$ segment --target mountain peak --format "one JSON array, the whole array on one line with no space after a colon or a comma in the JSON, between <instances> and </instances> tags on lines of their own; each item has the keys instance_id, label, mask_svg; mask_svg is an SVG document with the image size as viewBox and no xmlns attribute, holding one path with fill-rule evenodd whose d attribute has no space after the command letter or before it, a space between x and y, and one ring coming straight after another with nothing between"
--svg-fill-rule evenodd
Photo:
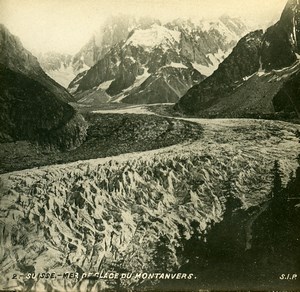
<instances>
[{"instance_id":1,"label":"mountain peak","mask_svg":"<svg viewBox=\"0 0 300 292\"><path fill-rule=\"evenodd\" d=\"M285 8L295 7L295 6L299 5L299 0L288 0L286 5Z\"/></svg>"},{"instance_id":2,"label":"mountain peak","mask_svg":"<svg viewBox=\"0 0 300 292\"><path fill-rule=\"evenodd\" d=\"M4 24L0 23L0 44L5 46L7 41L12 41L18 46L22 46L22 44L19 38L11 33L8 29Z\"/></svg>"},{"instance_id":3,"label":"mountain peak","mask_svg":"<svg viewBox=\"0 0 300 292\"><path fill-rule=\"evenodd\" d=\"M1 23L0 24L0 31L8 31L5 25Z\"/></svg>"},{"instance_id":4,"label":"mountain peak","mask_svg":"<svg viewBox=\"0 0 300 292\"><path fill-rule=\"evenodd\" d=\"M288 1L282 13L280 20L280 22L284 22L285 21L290 20L296 16L297 16L298 20L299 18L300 8L300 4L299 0L288 0Z\"/></svg>"},{"instance_id":5,"label":"mountain peak","mask_svg":"<svg viewBox=\"0 0 300 292\"><path fill-rule=\"evenodd\" d=\"M7 33L7 34L11 34L7 27L2 23L0 23L0 32Z\"/></svg>"}]
</instances>

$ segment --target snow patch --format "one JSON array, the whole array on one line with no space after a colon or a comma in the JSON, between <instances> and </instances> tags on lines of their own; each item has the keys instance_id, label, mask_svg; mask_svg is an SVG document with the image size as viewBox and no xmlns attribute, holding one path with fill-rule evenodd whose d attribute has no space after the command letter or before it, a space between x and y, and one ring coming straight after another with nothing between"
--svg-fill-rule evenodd
<instances>
[{"instance_id":1,"label":"snow patch","mask_svg":"<svg viewBox=\"0 0 300 292\"><path fill-rule=\"evenodd\" d=\"M291 66L276 70L275 69L270 72L274 74L273 78L269 80L270 83L273 79L274 80L278 81L283 80L287 78L296 72L299 71L300 66L300 62L298 61L297 61L292 65Z\"/></svg>"},{"instance_id":2,"label":"snow patch","mask_svg":"<svg viewBox=\"0 0 300 292\"><path fill-rule=\"evenodd\" d=\"M90 67L84 63L83 63L81 68L77 70L76 71L77 74L81 73L90 69L92 67Z\"/></svg>"},{"instance_id":3,"label":"snow patch","mask_svg":"<svg viewBox=\"0 0 300 292\"><path fill-rule=\"evenodd\" d=\"M202 21L200 25L202 30L207 32L212 28L213 22L209 21Z\"/></svg>"},{"instance_id":4,"label":"snow patch","mask_svg":"<svg viewBox=\"0 0 300 292\"><path fill-rule=\"evenodd\" d=\"M139 29L135 30L133 34L128 38L124 45L141 46L145 48L152 48L160 45L164 45L165 50L167 44L173 44L180 41L181 33L178 31L171 30L165 27L154 24L151 28L142 30L143 29Z\"/></svg>"},{"instance_id":5,"label":"snow patch","mask_svg":"<svg viewBox=\"0 0 300 292\"><path fill-rule=\"evenodd\" d=\"M218 67L221 62L229 55L231 51L229 51L225 52L220 49L215 53L213 54L211 53L206 55L206 57L210 60L211 64L207 65L200 64L195 62L193 63L192 64L194 68L195 69L203 75L208 76L212 75L212 74Z\"/></svg>"},{"instance_id":6,"label":"snow patch","mask_svg":"<svg viewBox=\"0 0 300 292\"><path fill-rule=\"evenodd\" d=\"M215 68L211 65L208 66L202 65L198 63L192 63L193 66L195 70L196 70L203 75L207 77L211 75L212 75L213 71L214 73Z\"/></svg>"},{"instance_id":7,"label":"snow patch","mask_svg":"<svg viewBox=\"0 0 300 292\"><path fill-rule=\"evenodd\" d=\"M264 71L259 71L255 74L260 77L265 75L267 73Z\"/></svg>"},{"instance_id":8,"label":"snow patch","mask_svg":"<svg viewBox=\"0 0 300 292\"><path fill-rule=\"evenodd\" d=\"M132 56L128 57L130 56L126 56L126 59L130 59L133 63L136 63L136 61Z\"/></svg>"},{"instance_id":9,"label":"snow patch","mask_svg":"<svg viewBox=\"0 0 300 292\"><path fill-rule=\"evenodd\" d=\"M172 63L166 66L167 67L180 68L184 69L188 69L188 67L181 63L170 62Z\"/></svg>"},{"instance_id":10,"label":"snow patch","mask_svg":"<svg viewBox=\"0 0 300 292\"><path fill-rule=\"evenodd\" d=\"M214 54L210 53L205 56L208 57L214 68L217 69L220 62L223 61L225 53L220 49L218 49L218 52Z\"/></svg>"},{"instance_id":11,"label":"snow patch","mask_svg":"<svg viewBox=\"0 0 300 292\"><path fill-rule=\"evenodd\" d=\"M110 80L109 80L101 83L97 88L97 90L107 90L111 84L114 80L114 79Z\"/></svg>"},{"instance_id":12,"label":"snow patch","mask_svg":"<svg viewBox=\"0 0 300 292\"><path fill-rule=\"evenodd\" d=\"M260 66L258 72L256 73L258 77L259 76L260 77L266 74L265 70L262 68L262 63L261 58L260 56L259 61Z\"/></svg>"},{"instance_id":13,"label":"snow patch","mask_svg":"<svg viewBox=\"0 0 300 292\"><path fill-rule=\"evenodd\" d=\"M203 31L207 31L208 32L213 29L218 31L220 34L226 38L228 42L237 41L239 40L239 36L237 35L228 28L225 23L224 23L220 20L216 20L218 21L203 21L201 24Z\"/></svg>"}]
</instances>

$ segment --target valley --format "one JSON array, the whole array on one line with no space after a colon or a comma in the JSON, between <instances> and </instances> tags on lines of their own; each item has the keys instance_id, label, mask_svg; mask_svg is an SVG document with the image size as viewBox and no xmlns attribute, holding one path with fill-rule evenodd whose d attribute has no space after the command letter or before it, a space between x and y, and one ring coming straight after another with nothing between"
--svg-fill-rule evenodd
<instances>
[{"instance_id":1,"label":"valley","mask_svg":"<svg viewBox=\"0 0 300 292\"><path fill-rule=\"evenodd\" d=\"M153 1L153 16L134 15L126 8L126 13L115 14L122 2L101 5L101 1L85 0L61 7L59 15L51 14L53 10L32 5L30 11L19 3L31 18L20 18L13 26L9 21L0 27L0 291L197 291L300 290L300 278L283 279L282 273L299 273L300 261L300 143L300 5L298 0L289 0L274 20L265 19L251 27L249 20L224 14L198 15L206 6L202 0L194 1L196 16L180 15L175 14L157 18ZM16 32L29 43L28 35L34 35L33 54L23 46ZM44 12L49 16L43 19L44 28L32 24L29 32L26 24L42 17ZM213 6L216 13L224 8L216 1ZM58 51L50 49L59 44L68 46ZM19 20L26 32L16 29ZM43 30L44 45L37 36ZM48 21L63 16L63 22ZM50 7L55 2L43 0ZM139 1L146 7L150 1ZM256 14L259 4L251 12ZM41 50L34 48L39 42ZM18 6L11 11L21 11Z\"/></svg>"}]
</instances>

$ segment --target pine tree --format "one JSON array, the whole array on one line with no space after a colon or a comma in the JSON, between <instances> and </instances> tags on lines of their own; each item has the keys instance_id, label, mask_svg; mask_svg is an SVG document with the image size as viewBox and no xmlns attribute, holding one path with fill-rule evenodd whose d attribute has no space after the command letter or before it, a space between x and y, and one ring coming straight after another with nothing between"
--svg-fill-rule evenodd
<instances>
[{"instance_id":1,"label":"pine tree","mask_svg":"<svg viewBox=\"0 0 300 292\"><path fill-rule=\"evenodd\" d=\"M190 225L192 230L190 239L185 242L183 254L185 258L189 261L191 266L199 267L200 266L205 264L207 251L207 246L205 242L205 235L200 233L199 228L199 223L196 221L192 221Z\"/></svg>"},{"instance_id":2,"label":"pine tree","mask_svg":"<svg viewBox=\"0 0 300 292\"><path fill-rule=\"evenodd\" d=\"M154 264L154 268L153 272L165 271L169 271L172 264L173 258L172 251L168 246L170 245L170 241L168 237L165 235L161 235L155 245L155 247L154 251L152 255L152 259Z\"/></svg>"},{"instance_id":3,"label":"pine tree","mask_svg":"<svg viewBox=\"0 0 300 292\"><path fill-rule=\"evenodd\" d=\"M272 168L273 178L272 194L272 198L276 198L279 199L281 195L283 189L281 176L282 174L280 168L279 161L277 160L275 160L273 170Z\"/></svg>"},{"instance_id":4,"label":"pine tree","mask_svg":"<svg viewBox=\"0 0 300 292\"><path fill-rule=\"evenodd\" d=\"M242 207L242 203L240 199L234 194L234 188L235 188L234 184L234 180L232 175L230 176L229 176L228 180L225 181L224 186L224 196L226 200L225 204L224 205L225 209L224 216L223 214L224 219L228 219L233 216L234 211Z\"/></svg>"},{"instance_id":5,"label":"pine tree","mask_svg":"<svg viewBox=\"0 0 300 292\"><path fill-rule=\"evenodd\" d=\"M281 241L284 236L285 236L286 226L288 218L288 198L286 189L282 186L282 173L280 169L279 161L275 159L273 170L272 169L273 175L272 198L270 204L271 218L270 227L271 239L274 243L277 241Z\"/></svg>"}]
</instances>

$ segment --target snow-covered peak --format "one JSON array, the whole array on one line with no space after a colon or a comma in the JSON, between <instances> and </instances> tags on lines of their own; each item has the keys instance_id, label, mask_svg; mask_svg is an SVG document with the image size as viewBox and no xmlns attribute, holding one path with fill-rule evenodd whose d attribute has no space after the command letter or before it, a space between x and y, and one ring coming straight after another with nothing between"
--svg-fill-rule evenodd
<instances>
[{"instance_id":1,"label":"snow-covered peak","mask_svg":"<svg viewBox=\"0 0 300 292\"><path fill-rule=\"evenodd\" d=\"M125 44L125 45L140 46L144 48L153 48L157 46L162 45L166 48L168 44L172 44L179 43L180 41L181 34L179 31L171 30L163 26L162 26L155 24L150 27L152 28L141 30L143 29L138 29L134 31L132 35L128 38Z\"/></svg>"}]
</instances>

